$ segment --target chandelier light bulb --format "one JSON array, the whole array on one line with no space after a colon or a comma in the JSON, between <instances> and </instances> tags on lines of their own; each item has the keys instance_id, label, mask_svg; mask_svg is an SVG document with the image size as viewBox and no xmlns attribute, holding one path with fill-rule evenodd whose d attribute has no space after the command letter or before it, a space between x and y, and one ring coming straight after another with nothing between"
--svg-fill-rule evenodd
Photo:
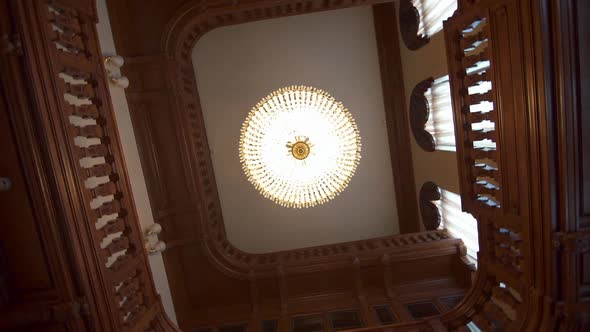
<instances>
[{"instance_id":1,"label":"chandelier light bulb","mask_svg":"<svg viewBox=\"0 0 590 332\"><path fill-rule=\"evenodd\" d=\"M327 93L319 89L303 86L292 86L277 90L260 101L249 113L242 127L239 145L240 162L248 179L263 196L283 206L298 208L310 207L327 202L342 192L347 186L355 172L361 157L361 140L356 123L346 108Z\"/></svg>"}]
</instances>

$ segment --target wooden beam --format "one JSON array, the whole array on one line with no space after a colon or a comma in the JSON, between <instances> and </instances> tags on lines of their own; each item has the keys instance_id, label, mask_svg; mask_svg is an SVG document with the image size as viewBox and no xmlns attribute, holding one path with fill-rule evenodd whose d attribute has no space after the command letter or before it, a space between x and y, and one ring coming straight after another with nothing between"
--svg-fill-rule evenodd
<instances>
[{"instance_id":1,"label":"wooden beam","mask_svg":"<svg viewBox=\"0 0 590 332\"><path fill-rule=\"evenodd\" d=\"M386 3L373 6L374 23L380 64L382 85L392 168L395 190L400 232L407 233L420 231L419 219L414 177L412 153L410 142L410 133L402 68L399 44L398 28L394 3Z\"/></svg>"},{"instance_id":2,"label":"wooden beam","mask_svg":"<svg viewBox=\"0 0 590 332\"><path fill-rule=\"evenodd\" d=\"M353 261L354 275L356 295L361 314L363 320L367 326L375 326L376 323L372 314L371 313L370 306L368 305L367 296L366 296L362 278L362 275L360 261L358 257L354 257Z\"/></svg>"},{"instance_id":3,"label":"wooden beam","mask_svg":"<svg viewBox=\"0 0 590 332\"><path fill-rule=\"evenodd\" d=\"M392 284L393 272L391 257L387 254L382 257L383 271L384 284L386 289L386 293L389 300L392 311L397 320L402 321L410 321L413 319L412 317L404 305L398 300Z\"/></svg>"}]
</instances>

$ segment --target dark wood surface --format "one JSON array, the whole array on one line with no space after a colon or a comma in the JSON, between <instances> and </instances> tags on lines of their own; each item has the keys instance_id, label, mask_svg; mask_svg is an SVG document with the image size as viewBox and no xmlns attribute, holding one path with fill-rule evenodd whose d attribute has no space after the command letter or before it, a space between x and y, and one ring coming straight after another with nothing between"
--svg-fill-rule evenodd
<instances>
[{"instance_id":1,"label":"dark wood surface","mask_svg":"<svg viewBox=\"0 0 590 332\"><path fill-rule=\"evenodd\" d=\"M411 50L418 50L430 41L429 36L421 35L418 34L419 26L421 19L418 11L411 0L401 0L399 3L399 17L401 37L406 47Z\"/></svg>"},{"instance_id":2,"label":"dark wood surface","mask_svg":"<svg viewBox=\"0 0 590 332\"><path fill-rule=\"evenodd\" d=\"M430 181L423 184L420 191L419 196L420 211L421 213L423 223L426 230L433 230L437 229L440 225L441 221L441 214L437 206L433 202L441 199L441 195L440 188L433 182Z\"/></svg>"},{"instance_id":3,"label":"dark wood surface","mask_svg":"<svg viewBox=\"0 0 590 332\"><path fill-rule=\"evenodd\" d=\"M557 172L551 197L559 212L556 221L552 226L555 231L553 240L554 244L551 257L562 266L557 276L562 280L554 290L561 295L557 309L564 327L573 330L590 328L590 258L590 93L590 66L587 61L590 54L590 47L588 31L590 31L590 4L585 1L569 0L551 4L549 9L556 21L556 29L546 33L554 39L548 39L547 47L552 53L556 62L556 67L548 66L548 77L555 75L556 80L553 87L556 92L548 108L556 113L556 122L549 127L549 132L557 143L548 158Z\"/></svg>"},{"instance_id":4,"label":"dark wood surface","mask_svg":"<svg viewBox=\"0 0 590 332\"><path fill-rule=\"evenodd\" d=\"M409 103L409 111L410 125L414 138L419 146L424 150L428 152L431 152L435 151L436 146L434 138L431 133L425 130L425 126L430 116L430 106L425 96L426 91L431 88L434 79L431 77L420 82L413 88Z\"/></svg>"},{"instance_id":5,"label":"dark wood surface","mask_svg":"<svg viewBox=\"0 0 590 332\"><path fill-rule=\"evenodd\" d=\"M210 22L201 11L208 9L185 5L169 20L173 22L158 32L154 26L144 27L162 36L165 48L154 55L149 53L149 47L139 47L131 51L123 42L130 30L117 30L123 19L132 26L125 13L135 4L115 2L109 3L117 43L127 62L124 70L131 82L127 94L154 215L164 229L162 237L169 245L164 258L178 315L182 326L198 327L207 322L212 324L248 316L251 307L258 307L258 320L276 312L278 303L285 307L289 315L300 312L296 303L302 301L301 308L312 306L310 300L300 300L293 289L301 288L302 295L312 291L330 293L330 285L321 280L329 278L329 271L351 268L352 257L357 257L363 265L379 262L383 254L398 257L396 245L383 245L398 240L392 237L265 254L253 254L240 251L227 241L225 233L205 129L191 60L192 48L201 36L215 27L249 21L336 8L351 4L295 3L277 5L263 2L251 7L220 7L210 12L214 19ZM392 158L396 184L402 231L414 231L419 229L416 196L413 180L410 149L404 142L410 138L401 77L395 76L384 90L387 94L388 130L393 145ZM397 52L396 58L383 57L384 66L398 66L392 74L401 76L397 35L387 32L387 36L378 42L386 52ZM379 27L384 30L396 27L394 6L388 5ZM288 275L310 274L307 278L281 281L283 275ZM152 14L166 16L171 10L163 9ZM258 292L269 292L261 304L256 299L262 297ZM390 263L395 270L399 259L391 259ZM224 285L222 290L212 285L213 281ZM345 300L357 306L358 300L349 298ZM229 301L234 304L231 313L227 313ZM325 306L335 305L334 300L326 300ZM458 274L469 273L459 267ZM252 287L256 289L255 296L248 290Z\"/></svg>"},{"instance_id":6,"label":"dark wood surface","mask_svg":"<svg viewBox=\"0 0 590 332\"><path fill-rule=\"evenodd\" d=\"M7 264L2 268L11 291L7 304L0 309L0 329L43 331L74 331L93 330L108 331L141 330L151 325L174 330L165 316L153 283L129 185L113 114L96 33L95 2L65 0L48 2L3 0L0 5L2 48L0 55L1 76L2 172L13 180L13 189L0 193L3 212L1 243ZM94 144L89 146L76 143L86 139L94 139ZM117 216L105 225L101 218L108 215ZM93 168L81 162L91 159L97 164ZM74 100L86 100L86 106L75 105ZM78 82L66 81L65 77L75 78ZM91 181L102 178L102 185ZM80 125L82 117L88 125Z\"/></svg>"},{"instance_id":7,"label":"dark wood surface","mask_svg":"<svg viewBox=\"0 0 590 332\"><path fill-rule=\"evenodd\" d=\"M181 323L188 327L246 323L253 332L263 319L278 319L279 331L289 330L291 315L320 313L326 316L335 309L359 310L367 327L356 331L396 330L465 331L467 322L473 322L482 330L584 331L590 328L589 210L589 121L588 36L590 10L586 1L462 0L454 17L444 24L456 124L457 144L464 208L478 219L480 244L478 272L471 288L457 306L441 315L412 322L376 327L369 313L373 305L389 305L400 322L413 319L405 305L431 299L437 309L444 308L443 298L460 296L470 284L462 243L437 233L422 233L321 248L309 248L294 252L291 261L285 254L246 256L224 243L221 216L217 215L215 186L207 172L210 166L191 156L208 153L200 122L190 52L199 36L215 26L353 5L363 2L275 1L185 3L174 0L166 2L110 1L117 12L112 24L130 61L132 107L146 106L151 115L142 126L158 129L154 122L163 120L162 133L174 134L181 158L158 147L142 150L142 162L154 158L146 172L157 218L166 218L172 245L165 258L168 275L187 277L170 280ZM164 314L151 280L113 118L94 26L96 15L93 1L55 0L50 5L59 9L52 15L45 2L0 0L0 126L1 170L14 180L13 194L0 193L3 231L0 244L5 257L0 276L8 285L0 303L0 329L51 331L174 331ZM486 96L468 97L463 86L475 83L464 70L473 59L464 57L465 46L487 37L487 51L481 59L492 60L488 76L494 91ZM477 151L471 143L479 137L466 126L481 117L466 113L464 107L484 98L493 100L495 113L487 115L497 124L492 137L498 144L495 152ZM106 154L109 167L80 170L79 159L86 155ZM98 231L93 223L100 212L119 211L122 220ZM92 108L68 108L63 93L92 97ZM95 208L90 205L93 195L114 192L119 204ZM111 174L107 187L89 189L83 184L90 174ZM101 143L94 149L75 147L72 137L97 135ZM461 35L469 24L484 17L489 26L475 37ZM85 130L69 121L73 113L100 120ZM130 249L114 268L105 266L105 260L120 248ZM485 156L496 163L497 171L479 170L473 160ZM99 246L105 235L124 227L117 245ZM68 73L84 78L86 84L66 85L57 73ZM478 179L484 175L495 179L498 189L482 189ZM56 39L77 52L69 58L54 47ZM480 198L491 193L500 206L486 206ZM67 27L65 35L50 28L51 20ZM154 10L154 15L130 15L135 9ZM161 162L174 157L174 167ZM180 218L197 218L188 225ZM169 182L183 190L171 191ZM150 31L150 38L136 38Z\"/></svg>"},{"instance_id":8,"label":"dark wood surface","mask_svg":"<svg viewBox=\"0 0 590 332\"><path fill-rule=\"evenodd\" d=\"M407 106L403 81L403 73L399 48L398 25L396 18L395 3L373 5L373 12L381 72L381 78L385 108L392 169L395 187L396 203L401 233L416 232L420 230L415 184L410 138L410 133Z\"/></svg>"}]
</instances>

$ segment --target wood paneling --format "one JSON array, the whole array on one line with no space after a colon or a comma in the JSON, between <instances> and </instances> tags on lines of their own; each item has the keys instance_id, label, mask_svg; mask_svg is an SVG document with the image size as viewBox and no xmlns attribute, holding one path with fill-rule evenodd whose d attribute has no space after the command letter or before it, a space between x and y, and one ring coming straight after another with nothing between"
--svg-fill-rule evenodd
<instances>
[{"instance_id":1,"label":"wood paneling","mask_svg":"<svg viewBox=\"0 0 590 332\"><path fill-rule=\"evenodd\" d=\"M16 135L12 128L4 96L0 95L1 99L0 104L0 150L4 152L0 166L0 174L11 182L11 189L0 192L0 206L5 207L7 212L3 218L7 219L6 230L0 233L0 240L5 266L11 287L10 292L15 293L20 297L36 296L36 293L50 292L55 287L49 263L43 253L41 242L43 239L38 229L39 218L34 215L35 209L31 197L36 195L30 192L21 164L26 161L21 159L16 149L17 145L14 139Z\"/></svg>"},{"instance_id":2,"label":"wood paneling","mask_svg":"<svg viewBox=\"0 0 590 332\"><path fill-rule=\"evenodd\" d=\"M7 229L1 236L3 251L7 254L6 279L12 292L0 315L0 329L18 326L18 330L69 331L97 330L116 331L154 327L173 329L163 313L151 276L136 215L110 102L95 27L95 5L93 1L0 1L2 49L0 55L1 95L2 149L2 172L13 179L13 190L1 193L2 210L6 211Z\"/></svg>"},{"instance_id":3,"label":"wood paneling","mask_svg":"<svg viewBox=\"0 0 590 332\"><path fill-rule=\"evenodd\" d=\"M394 3L373 5L373 10L381 73L381 77L385 108L393 176L395 185L396 203L401 233L416 232L420 230L419 219L412 159L408 113L405 100L405 89L403 83L403 74L399 46L398 27Z\"/></svg>"},{"instance_id":4,"label":"wood paneling","mask_svg":"<svg viewBox=\"0 0 590 332\"><path fill-rule=\"evenodd\" d=\"M582 1L577 1L575 10L577 25L577 53L578 79L576 86L576 93L579 97L577 108L578 118L578 131L579 135L578 139L580 164L579 184L580 206L580 230L590 230L590 66L583 60L590 59L590 47L589 42L590 20L587 19L590 14L590 3Z\"/></svg>"},{"instance_id":5,"label":"wood paneling","mask_svg":"<svg viewBox=\"0 0 590 332\"><path fill-rule=\"evenodd\" d=\"M472 289L455 309L431 319L383 327L401 331L415 329L430 331L461 330L470 320L483 330L585 330L590 326L588 299L588 171L588 86L587 51L588 5L585 1L462 0L457 13L444 25L453 95L464 207L478 219L480 235L479 270ZM8 172L15 173L16 185L26 187L17 203L29 205L33 214L23 216L24 226L14 228L15 240L40 239L42 255L37 252L24 255L33 273L47 271L47 280L22 280L46 287L40 292L30 292L25 306L18 306L11 294L1 308L2 328L35 322L41 331L80 330L174 330L165 317L151 281L115 127L93 23L96 16L92 1L57 0L50 2L0 0L2 116L8 119L2 147ZM255 327L264 314L279 320L279 331L288 329L291 315L321 311L322 322L335 307L358 310L367 323L366 308L388 302L399 319L411 319L403 304L427 302L429 296L443 297L463 295L464 281L444 276L462 274L455 265L463 255L459 241L445 238L444 232L420 233L268 255L245 255L223 241L223 227L210 166L205 158L192 158L208 153L189 54L198 37L215 26L360 4L353 1L311 1L191 2L179 9L180 2L168 1L155 16L143 15L134 21L148 25L149 38L128 39L130 52L159 51L160 31L173 15L164 43L165 85L149 81L138 91L148 96L156 90L166 95L153 103L153 112L169 106L178 129L174 140L182 156L175 159L188 181L180 185L173 173L164 176L182 190L170 194L168 184L149 179L163 218L184 214L183 203L195 199L197 221L192 228L178 227L175 232L193 231L198 242L187 243L182 235L174 237L180 244L168 253L167 263L179 276L190 268L192 280L183 279L171 287L189 294L174 294L181 305L179 317L186 326L216 326L253 321ZM484 134L468 129L472 121L489 115L473 115L463 107L484 100L493 100L496 150L478 151L471 143ZM464 84L474 84L465 67L481 58L492 61L486 77L492 82L493 91L483 96L468 96ZM347 277L331 286L324 280L317 283L331 289L332 293L290 285L291 279L309 280L328 271L339 271ZM482 56L466 57L465 48L487 38L487 47ZM473 22L484 19L487 25L483 33L472 36L465 33ZM91 99L88 107L79 107L64 99L64 93ZM495 161L498 171L480 170L475 160L484 157ZM97 217L113 212L119 217L105 227L96 226ZM97 167L81 167L80 158L104 157ZM88 188L84 181L101 175L108 185ZM500 187L482 189L481 174L496 180ZM98 140L94 146L77 146L81 136ZM89 118L91 126L81 126L69 117ZM390 8L384 14L376 10L376 19L385 25ZM486 195L492 195L500 205L482 204ZM10 257L7 270L17 271L19 262ZM113 265L105 264L115 252L123 252ZM393 62L396 55L388 50L380 55ZM383 272L383 283L377 283L375 266ZM381 292L363 293L378 284L383 285ZM63 75L84 81L76 83L64 82ZM117 240L100 245L108 233ZM143 3L129 0L121 6L139 6ZM99 205L96 196L114 196ZM157 156L175 158L175 154L158 151ZM172 167L157 165L159 170L171 173ZM341 292L348 280L353 284L348 292ZM223 293L216 304L207 300ZM395 38L388 29L382 37ZM130 30L143 31L140 23ZM13 240L3 235L3 245Z\"/></svg>"},{"instance_id":6,"label":"wood paneling","mask_svg":"<svg viewBox=\"0 0 590 332\"><path fill-rule=\"evenodd\" d=\"M590 4L586 1L567 0L552 4L550 8L557 28L551 31L552 39L548 39L556 63L553 69L556 78L555 87L556 92L555 103L556 123L551 127L555 129L558 142L555 152L555 162L557 170L558 223L554 226L558 231L554 236L554 249L557 254L556 260L562 267L560 277L564 282L558 286L561 302L558 308L561 318L561 324L564 328L584 330L590 328L590 306L586 305L590 297L590 263L588 252L590 248L590 235L588 231L590 226L590 67L586 60L590 55L590 44L588 40L590 25Z\"/></svg>"},{"instance_id":7,"label":"wood paneling","mask_svg":"<svg viewBox=\"0 0 590 332\"><path fill-rule=\"evenodd\" d=\"M276 314L308 313L311 307L329 309L340 303L366 307L362 294L365 288L361 280L365 269L374 269L372 276L367 285L378 296L383 297L384 287L380 261L381 255L390 254L394 269L403 261L416 259L422 253L417 245L446 262L458 258L458 247L449 246L441 232L382 238L265 254L252 254L240 251L227 241L215 181L191 59L192 48L201 36L214 27L294 14L339 8L357 4L292 1L292 3L277 4L261 2L254 6L203 6L186 5L179 10L166 31L159 31L166 43L162 54L141 53L141 48L130 53L123 71L132 81L127 93L145 175L148 179L148 189L155 217L163 224L162 238L169 243L176 243L163 254L181 326L191 328L246 318L254 314L244 308L256 309L256 318ZM401 166L404 173L396 179L396 186L401 188L397 195L405 230L419 229L413 179L411 163L410 149L394 139L396 146L394 172ZM403 91L396 91L400 84L386 88L397 96L389 95L389 133L407 141L409 134ZM397 33L380 40L388 52L398 52ZM437 275L448 275L448 265L442 264L433 267ZM126 12L113 12L120 4L113 3L111 9L113 22ZM123 40L128 32L117 29L119 23L113 23L115 34ZM395 18L394 7L389 7L386 19ZM152 14L165 16L171 11L165 8ZM396 64L385 54L383 61L389 66ZM201 246L188 245L191 239ZM383 30L392 26L381 24Z\"/></svg>"}]
</instances>

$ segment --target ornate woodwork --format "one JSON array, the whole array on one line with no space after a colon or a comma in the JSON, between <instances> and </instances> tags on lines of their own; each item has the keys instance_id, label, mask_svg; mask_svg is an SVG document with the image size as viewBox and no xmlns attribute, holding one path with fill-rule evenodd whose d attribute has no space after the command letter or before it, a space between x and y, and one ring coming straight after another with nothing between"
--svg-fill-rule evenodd
<instances>
[{"instance_id":1,"label":"ornate woodwork","mask_svg":"<svg viewBox=\"0 0 590 332\"><path fill-rule=\"evenodd\" d=\"M419 195L420 209L423 223L426 230L436 230L440 226L441 220L441 216L440 212L438 208L433 202L441 199L441 195L439 187L434 182L430 182L430 181L423 184L420 191Z\"/></svg>"},{"instance_id":2,"label":"ornate woodwork","mask_svg":"<svg viewBox=\"0 0 590 332\"><path fill-rule=\"evenodd\" d=\"M396 236L265 254L255 254L244 252L234 247L226 238L205 129L191 57L194 45L202 35L216 27L268 18L362 4L367 2L354 2L330 3L309 1L301 5L297 2L281 4L260 1L257 5L222 6L214 8L187 5L179 10L169 21L165 31L159 30L155 33L162 34L165 54L126 57L125 75L130 78L131 84L127 92L151 199L157 221L163 225L162 239L170 245L164 256L181 325L195 327L206 322L195 313L196 301L187 295L187 288L198 294L204 285L185 286L200 274L221 274L221 278L252 295L248 302L259 297L251 288L261 289L267 278L280 289L281 307L285 313L293 313L291 294L285 290L293 287L287 279L291 276L317 273L351 267L352 258L356 258L365 267L385 254L394 257L391 263L398 267L400 255L412 259L409 251L401 254L405 245L418 246L424 241L435 243L443 238ZM412 166L404 160L411 159L410 147L401 143L409 140L409 133L401 75L394 5L386 4L375 8L378 43L384 52L398 58L381 57L389 132L393 156L406 155L405 159L393 158L396 186L403 188L397 193L399 209L408 211L402 219L410 225L407 230L419 230ZM180 269L171 262L187 262L181 265L191 265L195 258L212 267L203 267L197 272L190 268ZM117 17L119 10L115 9L113 23L117 32ZM252 304L258 312L270 310L256 304ZM125 55L125 45L120 45L118 52ZM146 52L141 47L131 53ZM362 308L366 305L358 298ZM215 323L212 313L209 320ZM178 169L169 166L180 165Z\"/></svg>"},{"instance_id":3,"label":"ornate woodwork","mask_svg":"<svg viewBox=\"0 0 590 332\"><path fill-rule=\"evenodd\" d=\"M473 289L455 309L435 320L417 323L416 327L432 330L444 328L460 329L471 320L484 330L494 329L515 330L526 328L542 330L551 325L549 318L543 320L542 312L551 313L552 290L545 287L552 274L535 273L552 265L540 255L531 255L538 250L551 250L544 246L552 238L547 227L538 226L550 224L554 207L551 194L541 194L540 187L550 193L553 172L550 146L545 139L550 122L543 112L553 112L544 98L554 93L550 86L551 69L548 51L552 41L540 27L549 21L548 15L557 15L553 7L527 0L515 1L488 0L474 1L459 1L458 11L445 25L445 31L454 107L463 207L479 220L480 246L478 274ZM199 140L187 140L186 146L197 146L197 155L208 155L203 126L194 125L201 122L190 56L193 46L200 36L213 27L265 18L304 12L308 9L335 9L341 2L323 2L324 8L312 1L303 3L296 1L270 5L261 0L255 5L236 4L209 9L206 5L183 7L167 27L169 32L163 35L163 47L150 43L129 48L131 52L165 53L173 69L169 73L179 78L171 83L181 91L179 117L186 111L188 135ZM492 89L481 94L469 94L469 88L483 83L491 84ZM487 101L494 104L490 111L470 110L472 106ZM211 180L201 184L206 194L214 193L215 187ZM211 173L207 161L198 163L201 176ZM569 316L581 306L565 305L560 309ZM490 128L481 130L483 120L495 124ZM387 49L382 49L385 58L396 57ZM465 70L485 61L490 63L473 70ZM138 89L136 97L143 100L146 91ZM214 207L216 203L213 198L201 205ZM218 223L218 213L206 212ZM485 139L492 144L481 144Z\"/></svg>"},{"instance_id":4,"label":"ornate woodwork","mask_svg":"<svg viewBox=\"0 0 590 332\"><path fill-rule=\"evenodd\" d=\"M3 203L9 203L9 197L16 198L12 203L19 207L8 217L12 223L22 221L28 228L11 224L2 241L11 259L6 266L14 294L8 301L0 326L4 328L33 328L63 330L102 330L106 331L145 330L157 320L168 330L174 329L165 318L154 285L143 247L143 242L128 181L102 65L102 58L96 35L96 15L93 1L2 1L3 33L14 35L12 44L2 56L3 101L9 106L3 109L3 135L12 136L10 144L19 149L18 154L7 149L6 153L25 165L26 175L16 176L14 191L3 193ZM39 264L35 269L25 272L16 260L20 251L25 253L27 264ZM30 199L18 196L27 189ZM29 209L21 205L28 201ZM40 256L32 260L33 253Z\"/></svg>"},{"instance_id":5,"label":"ornate woodwork","mask_svg":"<svg viewBox=\"0 0 590 332\"><path fill-rule=\"evenodd\" d=\"M586 1L461 0L457 12L444 24L457 139L463 208L478 219L480 240L479 268L472 288L453 310L415 321L363 328L358 331L388 330L463 331L470 321L483 330L584 330L589 328L589 204L588 109L588 43L584 43L590 9ZM0 196L11 223L0 235L5 264L0 264L0 281L12 285L0 298L0 328L26 329L35 323L40 330L165 331L175 330L163 313L147 263L107 90L94 24L96 20L93 1L35 1L0 0L0 26L0 130L4 169L14 178L12 194ZM164 227L174 237L165 264L178 275L188 266L181 264L185 257L201 269L195 282L212 289L195 289L172 280L174 291L189 290L174 299L182 307L209 295L223 292L229 301L246 298L250 301L220 310L211 301L198 314L180 309L179 314L212 317L210 323L260 322L262 311L278 321L280 331L287 329L289 316L306 312L311 302L322 313L337 303L367 313L367 307L387 303L403 321L409 316L402 303L416 303L393 278L404 278L404 273L393 273L392 263L404 271L439 264L451 265L462 255L461 242L437 231L304 249L297 252L247 256L224 242L223 229L207 150L190 53L197 39L213 27L260 19L369 3L365 1L308 1L194 1L177 10L175 3L161 4L164 20L149 20L165 46L142 40L131 41L121 52L148 52L149 56L133 58L135 69L131 76L153 78L131 82L140 85L128 94L133 105L159 110L172 105L170 114L149 114L155 118L133 116L141 126L153 121L174 130L177 146L167 145L171 151L140 143L158 218L168 221ZM175 178L157 153L176 153L181 175ZM493 89L480 94L469 94L469 88L487 81ZM492 131L480 131L472 126L485 120L495 123ZM494 108L487 113L470 106L489 100ZM341 291L321 297L312 292L330 286ZM429 280L410 289L414 293L437 284ZM383 294L369 293L380 282ZM481 146L482 139L489 139L496 144ZM314 286L311 292L295 285ZM30 263L23 271L19 259ZM155 139L145 133L139 140ZM467 71L479 62L486 65ZM222 322L226 315L236 321ZM173 185L184 189L169 191Z\"/></svg>"},{"instance_id":6,"label":"ornate woodwork","mask_svg":"<svg viewBox=\"0 0 590 332\"><path fill-rule=\"evenodd\" d=\"M558 170L558 175L550 190L556 194L557 203L560 208L556 222L551 224L554 230L553 239L546 237L546 242L553 242L553 249L545 251L562 267L557 274L563 282L556 287L555 292L561 295L557 304L557 318L562 329L581 330L590 329L590 308L588 304L590 284L590 255L589 251L590 237L588 232L590 225L590 183L588 179L590 172L590 82L590 67L585 61L590 54L587 32L590 28L590 7L588 2L569 0L551 3L547 10L556 23L552 30L545 27L545 33L552 38L545 47L552 54L555 67L547 75L556 81L550 86L557 92L551 100L557 119L547 131L557 141L549 157L555 158L552 166Z\"/></svg>"},{"instance_id":7,"label":"ornate woodwork","mask_svg":"<svg viewBox=\"0 0 590 332\"><path fill-rule=\"evenodd\" d=\"M431 133L425 130L425 126L430 116L430 106L425 96L426 91L431 88L434 81L432 77L422 81L415 86L410 97L410 105L409 109L410 115L410 125L413 136L419 146L424 150L428 152L434 152L436 146L434 138Z\"/></svg>"},{"instance_id":8,"label":"ornate woodwork","mask_svg":"<svg viewBox=\"0 0 590 332\"><path fill-rule=\"evenodd\" d=\"M405 45L409 50L416 50L427 44L430 40L429 36L419 35L418 32L421 18L417 9L413 4L411 0L401 0L399 3L399 12L400 32Z\"/></svg>"},{"instance_id":9,"label":"ornate woodwork","mask_svg":"<svg viewBox=\"0 0 590 332\"><path fill-rule=\"evenodd\" d=\"M404 233L411 232L416 232L420 230L419 224L418 207L415 190L413 165L407 161L412 159L411 145L403 143L409 141L408 115L406 111L405 90L403 83L403 77L401 59L399 47L398 26L396 20L394 3L373 5L373 13L380 67L382 89L383 93L390 153L396 198L396 205L400 227L400 232Z\"/></svg>"}]
</instances>

